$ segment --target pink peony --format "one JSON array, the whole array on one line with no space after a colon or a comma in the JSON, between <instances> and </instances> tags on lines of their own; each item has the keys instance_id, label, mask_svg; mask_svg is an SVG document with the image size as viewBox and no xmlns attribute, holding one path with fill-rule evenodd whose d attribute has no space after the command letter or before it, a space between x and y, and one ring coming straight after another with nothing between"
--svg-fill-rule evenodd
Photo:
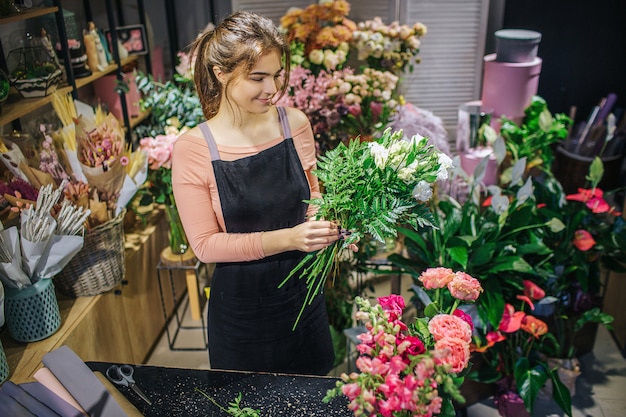
<instances>
[{"instance_id":1,"label":"pink peony","mask_svg":"<svg viewBox=\"0 0 626 417\"><path fill-rule=\"evenodd\" d=\"M433 289L444 288L454 277L454 272L448 268L438 267L436 268L428 268L420 275L419 279L422 283L426 289Z\"/></svg>"},{"instance_id":2,"label":"pink peony","mask_svg":"<svg viewBox=\"0 0 626 417\"><path fill-rule=\"evenodd\" d=\"M483 290L479 281L468 274L463 272L456 272L452 280L447 285L452 296L457 299L465 301L475 301Z\"/></svg>"},{"instance_id":3,"label":"pink peony","mask_svg":"<svg viewBox=\"0 0 626 417\"><path fill-rule=\"evenodd\" d=\"M444 357L443 362L451 365L451 371L455 373L461 372L468 366L470 354L469 344L463 340L453 337L447 337L437 341L435 344L435 349L442 350L448 350L449 354Z\"/></svg>"},{"instance_id":4,"label":"pink peony","mask_svg":"<svg viewBox=\"0 0 626 417\"><path fill-rule=\"evenodd\" d=\"M472 332L469 324L459 317L447 314L438 314L431 319L428 324L428 328L436 342L444 338L457 338L463 340L467 343L471 342Z\"/></svg>"}]
</instances>

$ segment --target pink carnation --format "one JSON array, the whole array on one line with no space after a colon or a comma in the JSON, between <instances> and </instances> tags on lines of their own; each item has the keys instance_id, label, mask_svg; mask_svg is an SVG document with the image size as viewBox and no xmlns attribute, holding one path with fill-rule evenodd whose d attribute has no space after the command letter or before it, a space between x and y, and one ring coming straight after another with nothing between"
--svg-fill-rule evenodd
<instances>
[{"instance_id":1,"label":"pink carnation","mask_svg":"<svg viewBox=\"0 0 626 417\"><path fill-rule=\"evenodd\" d=\"M455 274L451 269L447 268L439 267L426 269L420 276L419 279L422 283L426 289L435 289L444 288L454 278Z\"/></svg>"},{"instance_id":2,"label":"pink carnation","mask_svg":"<svg viewBox=\"0 0 626 417\"><path fill-rule=\"evenodd\" d=\"M446 338L457 338L470 344L472 332L469 324L459 317L447 314L438 314L431 319L428 324L428 329L436 341Z\"/></svg>"},{"instance_id":3,"label":"pink carnation","mask_svg":"<svg viewBox=\"0 0 626 417\"><path fill-rule=\"evenodd\" d=\"M378 302L383 309L390 314L390 321L395 321L401 316L403 311L405 307L405 302L403 296L393 294L383 297L378 297Z\"/></svg>"},{"instance_id":4,"label":"pink carnation","mask_svg":"<svg viewBox=\"0 0 626 417\"><path fill-rule=\"evenodd\" d=\"M468 274L463 272L456 272L452 280L447 285L452 296L460 300L469 301L475 301L483 290L479 281Z\"/></svg>"},{"instance_id":5,"label":"pink carnation","mask_svg":"<svg viewBox=\"0 0 626 417\"><path fill-rule=\"evenodd\" d=\"M460 318L466 322L470 325L470 329L473 330L474 328L473 321L470 315L466 313L462 310L460 309L456 309L453 313L453 315Z\"/></svg>"},{"instance_id":6,"label":"pink carnation","mask_svg":"<svg viewBox=\"0 0 626 417\"><path fill-rule=\"evenodd\" d=\"M469 344L458 338L452 337L449 337L438 340L435 344L435 349L440 350L447 350L449 354L444 356L443 362L452 365L451 371L455 373L463 371L469 364L470 353Z\"/></svg>"}]
</instances>

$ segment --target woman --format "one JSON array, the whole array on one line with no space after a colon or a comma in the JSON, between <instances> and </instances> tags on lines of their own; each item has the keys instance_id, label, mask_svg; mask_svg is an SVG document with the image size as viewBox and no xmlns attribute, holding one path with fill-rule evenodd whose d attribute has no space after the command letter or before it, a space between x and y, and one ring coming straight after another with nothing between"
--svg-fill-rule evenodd
<instances>
[{"instance_id":1,"label":"woman","mask_svg":"<svg viewBox=\"0 0 626 417\"><path fill-rule=\"evenodd\" d=\"M193 251L202 262L216 264L212 280L208 311L209 358L212 369L224 369L325 375L332 367L334 356L323 296L319 295L306 310L296 329L292 328L307 292L304 283L295 278L279 289L279 285L306 253L324 248L340 237L337 225L330 221L306 220L315 210L303 201L320 195L318 182L311 172L315 167L315 145L309 121L301 111L293 108L277 108L273 104L284 92L289 71L289 47L271 20L248 12L237 12L194 42L192 56L196 55L194 81L207 122L187 132L176 141L173 154L172 179L176 203Z\"/></svg>"}]
</instances>

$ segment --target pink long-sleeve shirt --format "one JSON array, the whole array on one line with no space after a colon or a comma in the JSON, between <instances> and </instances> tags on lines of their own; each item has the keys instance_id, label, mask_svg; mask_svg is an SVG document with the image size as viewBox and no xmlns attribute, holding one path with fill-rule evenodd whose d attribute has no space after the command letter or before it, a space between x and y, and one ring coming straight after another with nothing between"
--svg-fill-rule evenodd
<instances>
[{"instance_id":1,"label":"pink long-sleeve shirt","mask_svg":"<svg viewBox=\"0 0 626 417\"><path fill-rule=\"evenodd\" d=\"M194 129L179 137L175 143L172 159L172 181L175 200L189 243L197 258L203 263L249 261L265 258L261 240L262 232L244 233L227 233L208 146L199 129ZM310 187L311 198L320 197L319 180L310 172L316 167L316 149L311 126L307 123L292 130L293 141ZM216 144L222 161L231 161L254 155L281 142L285 138L281 136L257 146L238 147ZM312 214L313 209L310 205L307 215Z\"/></svg>"}]
</instances>

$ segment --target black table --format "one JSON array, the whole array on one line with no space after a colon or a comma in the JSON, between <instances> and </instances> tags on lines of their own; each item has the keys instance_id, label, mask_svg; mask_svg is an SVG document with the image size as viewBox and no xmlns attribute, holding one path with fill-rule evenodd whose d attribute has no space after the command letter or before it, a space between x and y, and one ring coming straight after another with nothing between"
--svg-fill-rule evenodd
<instances>
[{"instance_id":1,"label":"black table","mask_svg":"<svg viewBox=\"0 0 626 417\"><path fill-rule=\"evenodd\" d=\"M262 417L295 416L341 416L352 417L353 413L347 407L348 401L346 397L337 397L327 404L322 401L328 389L335 387L337 378L249 372L185 369L139 365L135 365L134 377L138 386L152 400L152 406L146 403L129 388L119 387L120 392L146 417L228 416L196 389L200 390L212 397L217 403L225 407L241 393L242 397L241 406L259 410ZM99 362L86 362L87 366L92 370L104 374L111 363Z\"/></svg>"}]
</instances>

